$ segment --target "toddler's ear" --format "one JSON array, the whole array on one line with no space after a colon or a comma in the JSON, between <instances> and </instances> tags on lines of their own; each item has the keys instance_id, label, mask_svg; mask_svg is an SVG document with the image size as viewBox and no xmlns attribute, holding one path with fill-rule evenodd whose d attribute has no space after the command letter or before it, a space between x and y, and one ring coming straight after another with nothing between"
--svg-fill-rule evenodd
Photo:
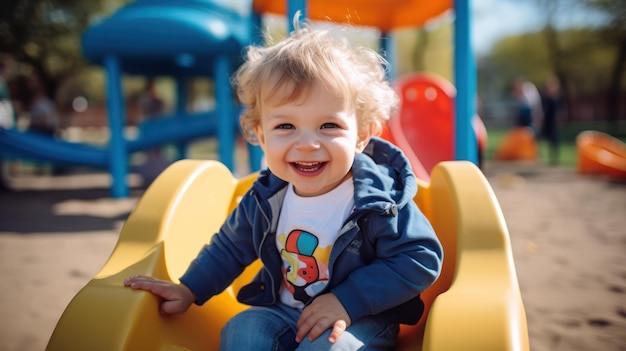
<instances>
[{"instance_id":1,"label":"toddler's ear","mask_svg":"<svg viewBox=\"0 0 626 351\"><path fill-rule=\"evenodd\" d=\"M254 145L262 146L260 147L263 148L265 147L265 137L264 133L260 124L254 127L254 134L255 136Z\"/></svg>"}]
</instances>

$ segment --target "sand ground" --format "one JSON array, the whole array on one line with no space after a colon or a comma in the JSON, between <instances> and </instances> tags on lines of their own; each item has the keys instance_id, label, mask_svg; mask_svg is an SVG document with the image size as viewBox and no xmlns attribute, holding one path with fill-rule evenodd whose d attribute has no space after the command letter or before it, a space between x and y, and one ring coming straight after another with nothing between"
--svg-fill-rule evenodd
<instances>
[{"instance_id":1,"label":"sand ground","mask_svg":"<svg viewBox=\"0 0 626 351\"><path fill-rule=\"evenodd\" d=\"M484 170L502 208L509 230L519 280L527 315L532 351L626 350L626 184L612 182L602 178L581 176L569 169L533 165L488 163ZM59 317L72 298L104 264L114 246L122 224L143 190L136 188L129 199L115 200L108 198L108 176L96 173L80 173L60 176L22 176L11 179L14 192L0 192L0 340L0 351L44 350Z\"/></svg>"}]
</instances>

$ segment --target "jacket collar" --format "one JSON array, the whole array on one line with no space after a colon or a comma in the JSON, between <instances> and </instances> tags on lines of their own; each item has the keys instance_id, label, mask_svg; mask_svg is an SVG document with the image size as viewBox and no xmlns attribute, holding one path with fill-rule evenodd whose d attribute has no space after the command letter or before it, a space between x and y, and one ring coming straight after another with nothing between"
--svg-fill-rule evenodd
<instances>
[{"instance_id":1,"label":"jacket collar","mask_svg":"<svg viewBox=\"0 0 626 351\"><path fill-rule=\"evenodd\" d=\"M382 212L392 215L414 198L417 191L416 178L411 169L408 160L400 150L392 144L379 138L373 137L362 153L355 156L352 171L355 193L355 209ZM253 187L260 199L269 199L285 187L288 183L273 174L269 169L264 169L260 174Z\"/></svg>"}]
</instances>

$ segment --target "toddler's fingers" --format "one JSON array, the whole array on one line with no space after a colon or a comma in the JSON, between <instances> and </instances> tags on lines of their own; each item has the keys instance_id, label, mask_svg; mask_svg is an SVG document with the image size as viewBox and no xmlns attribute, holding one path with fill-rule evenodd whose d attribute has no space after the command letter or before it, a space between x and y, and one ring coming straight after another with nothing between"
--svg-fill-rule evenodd
<instances>
[{"instance_id":1,"label":"toddler's fingers","mask_svg":"<svg viewBox=\"0 0 626 351\"><path fill-rule=\"evenodd\" d=\"M142 289L148 286L153 284L157 284L161 281L152 277L136 275L137 276L132 276L125 279L124 281L124 285L130 287L134 289Z\"/></svg>"},{"instance_id":2,"label":"toddler's fingers","mask_svg":"<svg viewBox=\"0 0 626 351\"><path fill-rule=\"evenodd\" d=\"M134 283L138 281L143 280L148 277L143 276L139 275L134 275L124 279L124 285L126 286L130 286Z\"/></svg>"},{"instance_id":3,"label":"toddler's fingers","mask_svg":"<svg viewBox=\"0 0 626 351\"><path fill-rule=\"evenodd\" d=\"M331 332L328 339L330 343L335 343L343 333L346 329L346 322L343 320L337 320L334 324Z\"/></svg>"}]
</instances>

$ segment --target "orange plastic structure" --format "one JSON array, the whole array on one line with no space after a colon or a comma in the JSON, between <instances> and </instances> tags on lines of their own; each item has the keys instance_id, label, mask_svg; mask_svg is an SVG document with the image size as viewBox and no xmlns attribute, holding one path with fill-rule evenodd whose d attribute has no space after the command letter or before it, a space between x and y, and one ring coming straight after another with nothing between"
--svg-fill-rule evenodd
<instances>
[{"instance_id":1,"label":"orange plastic structure","mask_svg":"<svg viewBox=\"0 0 626 351\"><path fill-rule=\"evenodd\" d=\"M337 1L329 0L308 1L307 8L307 17L314 20L318 20L355 25L375 27L383 31L389 31L394 28L407 27L420 27L430 19L440 15L452 8L452 0L425 1L421 0L342 0L339 6ZM265 0L254 0L253 7L256 12L263 13L285 14L287 1Z\"/></svg>"},{"instance_id":2,"label":"orange plastic structure","mask_svg":"<svg viewBox=\"0 0 626 351\"><path fill-rule=\"evenodd\" d=\"M400 105L397 113L390 118L388 128L382 136L399 146L410 160L413 170L419 178L425 181L429 181L429 174L437 163L455 159L454 144L455 137L454 100L456 89L450 82L434 74L425 72L418 72L400 78L395 84L396 91L400 97ZM476 115L472 122L477 141L477 149L480 156L486 146L487 132L480 118Z\"/></svg>"},{"instance_id":3,"label":"orange plastic structure","mask_svg":"<svg viewBox=\"0 0 626 351\"><path fill-rule=\"evenodd\" d=\"M580 174L601 174L614 179L621 180L626 180L626 144L623 142L607 134L601 132L588 130L582 132L577 136L576 143L578 160L577 169Z\"/></svg>"},{"instance_id":4,"label":"orange plastic structure","mask_svg":"<svg viewBox=\"0 0 626 351\"><path fill-rule=\"evenodd\" d=\"M538 157L538 145L533 131L527 127L516 127L508 132L500 143L494 157L496 160L503 161L536 161Z\"/></svg>"},{"instance_id":5,"label":"orange plastic structure","mask_svg":"<svg viewBox=\"0 0 626 351\"><path fill-rule=\"evenodd\" d=\"M149 187L125 223L116 246L102 269L72 300L59 320L47 347L48 351L69 350L217 350L220 330L227 320L246 307L235 300L236 293L241 286L251 280L259 268L258 262L249 267L229 288L200 307L194 305L183 315L161 315L158 311L158 299L148 292L132 290L123 286L123 278L136 274L150 275L163 279L176 280L236 204L255 179L255 174L242 179L235 179L227 168L217 161L184 160L171 165ZM430 184L418 181L419 190L415 200L431 222L444 247L443 271L436 283L422 294L427 308L419 325L401 328L397 350L529 350L527 324L511 251L508 232L498 203L486 179L474 164L463 160L440 163L432 172Z\"/></svg>"}]
</instances>

